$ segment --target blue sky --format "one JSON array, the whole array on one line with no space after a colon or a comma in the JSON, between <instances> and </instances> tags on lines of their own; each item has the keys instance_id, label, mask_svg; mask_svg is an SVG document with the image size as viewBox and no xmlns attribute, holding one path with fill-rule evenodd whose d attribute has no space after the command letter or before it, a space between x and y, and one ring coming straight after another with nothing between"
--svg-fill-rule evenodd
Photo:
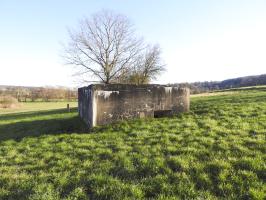
<instances>
[{"instance_id":1,"label":"blue sky","mask_svg":"<svg viewBox=\"0 0 266 200\"><path fill-rule=\"evenodd\" d=\"M75 27L80 19L103 9L109 9L128 16L135 25L138 33L143 36L146 41L160 44L163 52L162 56L167 66L167 71L155 82L165 83L221 80L234 77L266 73L266 0L260 0L171 0L100 0L96 1L66 0L28 0L22 1L0 0L0 84L44 86L51 85L78 86L77 79L71 76L75 70L70 66L65 66L60 55L61 47L60 42L67 42L67 27Z\"/></svg>"}]
</instances>

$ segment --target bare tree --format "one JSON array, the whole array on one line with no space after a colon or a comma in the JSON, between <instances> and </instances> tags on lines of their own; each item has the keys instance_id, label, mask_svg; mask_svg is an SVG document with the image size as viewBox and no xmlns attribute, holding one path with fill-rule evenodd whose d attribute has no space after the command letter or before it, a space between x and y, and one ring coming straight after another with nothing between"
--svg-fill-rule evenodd
<instances>
[{"instance_id":1,"label":"bare tree","mask_svg":"<svg viewBox=\"0 0 266 200\"><path fill-rule=\"evenodd\" d=\"M139 52L143 49L143 41L136 36L133 26L125 16L121 15L117 15L110 11L101 11L90 18L86 18L81 21L79 25L79 29L77 31L69 30L70 37L70 41L66 47L64 56L68 64L79 66L79 70L78 75L87 74L92 75L104 83L108 84L116 80L128 69L133 66L133 64L138 56Z\"/></svg>"},{"instance_id":2,"label":"bare tree","mask_svg":"<svg viewBox=\"0 0 266 200\"><path fill-rule=\"evenodd\" d=\"M158 44L153 46L149 46L145 49L143 53L139 55L135 62L134 66L131 70L127 77L128 81L126 82L137 84L146 84L153 80L164 71L165 71L165 66L162 62L161 57L161 50Z\"/></svg>"},{"instance_id":3,"label":"bare tree","mask_svg":"<svg viewBox=\"0 0 266 200\"><path fill-rule=\"evenodd\" d=\"M22 101L26 102L28 100L26 99L30 97L30 90L26 88L20 87L21 88L17 88L16 97L19 102L23 102Z\"/></svg>"}]
</instances>

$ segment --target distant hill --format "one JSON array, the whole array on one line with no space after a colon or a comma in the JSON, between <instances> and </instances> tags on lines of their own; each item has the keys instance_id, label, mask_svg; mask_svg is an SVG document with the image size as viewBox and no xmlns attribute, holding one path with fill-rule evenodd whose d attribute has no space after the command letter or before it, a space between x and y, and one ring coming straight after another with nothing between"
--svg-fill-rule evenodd
<instances>
[{"instance_id":1,"label":"distant hill","mask_svg":"<svg viewBox=\"0 0 266 200\"><path fill-rule=\"evenodd\" d=\"M209 91L225 89L242 87L255 86L262 85L266 85L266 74L261 74L263 75L248 76L235 78L231 79L227 79L222 81L212 81L208 82L208 81L203 82L185 83L179 83L173 85L180 85L189 87L191 89L191 93L200 93Z\"/></svg>"},{"instance_id":2,"label":"distant hill","mask_svg":"<svg viewBox=\"0 0 266 200\"><path fill-rule=\"evenodd\" d=\"M261 74L263 75L259 75L240 77L231 79L227 79L222 81L206 81L202 82L182 83L178 83L172 84L170 85L177 86L185 86L190 88L191 89L191 93L199 93L217 90L220 90L232 88L245 87L251 86L266 85L266 74ZM58 90L77 91L77 88L57 87L38 87L16 86L0 85L0 94L6 92L14 94L12 96L15 96L14 93L17 93L17 91L38 91L45 90L49 89L54 91Z\"/></svg>"}]
</instances>

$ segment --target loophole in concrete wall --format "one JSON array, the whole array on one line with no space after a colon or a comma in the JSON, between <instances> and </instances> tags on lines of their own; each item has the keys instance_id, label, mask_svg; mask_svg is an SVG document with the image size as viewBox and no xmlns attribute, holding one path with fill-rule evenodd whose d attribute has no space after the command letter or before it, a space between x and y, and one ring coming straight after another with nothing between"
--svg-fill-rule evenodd
<instances>
[{"instance_id":1,"label":"loophole in concrete wall","mask_svg":"<svg viewBox=\"0 0 266 200\"><path fill-rule=\"evenodd\" d=\"M155 110L154 113L154 118L158 118L170 116L172 115L172 110Z\"/></svg>"}]
</instances>

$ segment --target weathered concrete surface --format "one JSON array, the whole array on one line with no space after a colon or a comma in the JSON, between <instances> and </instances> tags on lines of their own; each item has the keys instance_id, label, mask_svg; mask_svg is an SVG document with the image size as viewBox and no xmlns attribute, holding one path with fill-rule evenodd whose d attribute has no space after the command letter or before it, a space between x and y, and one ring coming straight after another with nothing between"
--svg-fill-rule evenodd
<instances>
[{"instance_id":1,"label":"weathered concrete surface","mask_svg":"<svg viewBox=\"0 0 266 200\"><path fill-rule=\"evenodd\" d=\"M85 121L89 127L106 124L120 120L137 118L148 117L158 117L168 115L177 114L177 113L189 111L190 100L189 95L189 89L187 88L170 87L161 85L142 85L138 86L136 85L120 84L104 85L98 84L96 85L92 85L78 89L79 109L79 116Z\"/></svg>"}]
</instances>

